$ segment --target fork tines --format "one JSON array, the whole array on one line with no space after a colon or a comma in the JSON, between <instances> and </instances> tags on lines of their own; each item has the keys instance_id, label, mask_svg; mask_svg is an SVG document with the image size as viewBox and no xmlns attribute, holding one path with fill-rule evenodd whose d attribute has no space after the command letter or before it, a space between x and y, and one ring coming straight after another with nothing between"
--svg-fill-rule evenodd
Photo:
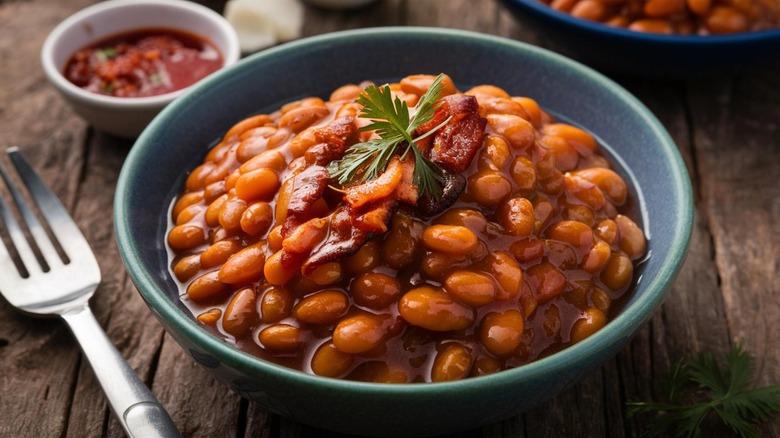
<instances>
[{"instance_id":1,"label":"fork tines","mask_svg":"<svg viewBox=\"0 0 780 438\"><path fill-rule=\"evenodd\" d=\"M4 166L0 162L0 174L12 198L21 219L22 225L16 220L7 203L0 196L0 220L4 225L12 248L7 248L0 244L0 264L11 262L15 264L21 276L25 278L39 272L47 272L56 266L69 263L68 246L81 246L85 244L80 231L56 196L40 179L17 147L11 147L6 151L13 165L35 204L52 231L50 235L24 197L21 191L14 183ZM57 244L65 251L57 251Z\"/></svg>"}]
</instances>

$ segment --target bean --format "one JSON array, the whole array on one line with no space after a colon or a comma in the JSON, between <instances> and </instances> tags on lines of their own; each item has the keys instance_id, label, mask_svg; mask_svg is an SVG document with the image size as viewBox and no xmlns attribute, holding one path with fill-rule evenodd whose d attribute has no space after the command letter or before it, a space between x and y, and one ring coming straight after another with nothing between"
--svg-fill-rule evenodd
<instances>
[{"instance_id":1,"label":"bean","mask_svg":"<svg viewBox=\"0 0 780 438\"><path fill-rule=\"evenodd\" d=\"M515 309L509 309L502 312L491 312L485 315L480 325L480 332L479 330L480 341L489 352L499 357L506 357L512 355L520 344L522 335L524 328L524 321L521 312Z\"/></svg>"},{"instance_id":2,"label":"bean","mask_svg":"<svg viewBox=\"0 0 780 438\"><path fill-rule=\"evenodd\" d=\"M537 181L546 179L554 175L557 170L557 156L554 150L537 142L534 146L532 153L533 161L535 165L536 175Z\"/></svg>"},{"instance_id":3,"label":"bean","mask_svg":"<svg viewBox=\"0 0 780 438\"><path fill-rule=\"evenodd\" d=\"M587 20L599 22L603 20L608 12L606 6L598 0L581 0L571 8L570 14L575 17Z\"/></svg>"},{"instance_id":4,"label":"bean","mask_svg":"<svg viewBox=\"0 0 780 438\"><path fill-rule=\"evenodd\" d=\"M596 140L592 135L580 128L564 123L554 123L543 127L541 131L544 135L561 137L577 150L579 154L585 156L590 155L597 151L598 146Z\"/></svg>"},{"instance_id":5,"label":"bean","mask_svg":"<svg viewBox=\"0 0 780 438\"><path fill-rule=\"evenodd\" d=\"M400 89L406 93L421 96L429 89L436 77L432 75L421 75L411 75L404 78L399 82ZM451 78L445 74L440 82L442 89L440 96L441 97L453 94L457 92L457 90Z\"/></svg>"},{"instance_id":6,"label":"bean","mask_svg":"<svg viewBox=\"0 0 780 438\"><path fill-rule=\"evenodd\" d=\"M472 95L476 97L485 99L490 98L510 98L510 95L506 91L501 88L494 85L484 84L486 85L479 85L472 88L465 92L464 94L468 95Z\"/></svg>"},{"instance_id":7,"label":"bean","mask_svg":"<svg viewBox=\"0 0 780 438\"><path fill-rule=\"evenodd\" d=\"M219 271L219 278L221 282L229 284L241 284L259 280L263 275L263 270L265 259L265 255L266 243L263 241L247 247L230 256Z\"/></svg>"},{"instance_id":8,"label":"bean","mask_svg":"<svg viewBox=\"0 0 780 438\"><path fill-rule=\"evenodd\" d=\"M299 328L288 324L277 324L266 327L258 333L258 340L263 347L274 352L285 353L290 353L294 352L300 348L302 344L302 335Z\"/></svg>"},{"instance_id":9,"label":"bean","mask_svg":"<svg viewBox=\"0 0 780 438\"><path fill-rule=\"evenodd\" d=\"M498 97L482 98L478 97L478 101L480 106L479 110L481 115L494 114L503 114L517 116L525 120L530 121L530 117L527 113L523 105L516 101L505 97Z\"/></svg>"},{"instance_id":10,"label":"bean","mask_svg":"<svg viewBox=\"0 0 780 438\"><path fill-rule=\"evenodd\" d=\"M536 219L535 230L538 234L549 222L556 212L556 207L547 199L543 197L537 197L534 201L534 212Z\"/></svg>"},{"instance_id":11,"label":"bean","mask_svg":"<svg viewBox=\"0 0 780 438\"><path fill-rule=\"evenodd\" d=\"M281 186L278 192L275 208L275 222L278 224L283 224L286 220L289 201L293 190L293 178L287 178Z\"/></svg>"},{"instance_id":12,"label":"bean","mask_svg":"<svg viewBox=\"0 0 780 438\"><path fill-rule=\"evenodd\" d=\"M401 286L399 281L395 278L389 275L378 273L369 272L360 275L353 280L350 286L350 292L356 304L378 310L384 309L396 301L401 293Z\"/></svg>"},{"instance_id":13,"label":"bean","mask_svg":"<svg viewBox=\"0 0 780 438\"><path fill-rule=\"evenodd\" d=\"M577 343L590 336L605 326L607 321L606 316L602 311L596 308L588 308L583 313L583 317L575 321L571 329L570 338L571 342Z\"/></svg>"},{"instance_id":14,"label":"bean","mask_svg":"<svg viewBox=\"0 0 780 438\"><path fill-rule=\"evenodd\" d=\"M349 300L347 296L344 292L337 290L325 290L308 296L301 299L295 306L293 310L293 315L300 321L311 324L326 325L334 322L344 315L345 315L349 307Z\"/></svg>"},{"instance_id":15,"label":"bean","mask_svg":"<svg viewBox=\"0 0 780 438\"><path fill-rule=\"evenodd\" d=\"M648 17L655 18L665 18L685 12L686 8L686 0L649 0L644 6L643 10Z\"/></svg>"},{"instance_id":16,"label":"bean","mask_svg":"<svg viewBox=\"0 0 780 438\"><path fill-rule=\"evenodd\" d=\"M590 207L597 210L603 207L606 202L606 197L600 188L595 184L583 178L573 174L567 173L564 178L565 188L566 192L570 194Z\"/></svg>"},{"instance_id":17,"label":"bean","mask_svg":"<svg viewBox=\"0 0 780 438\"><path fill-rule=\"evenodd\" d=\"M285 254L283 249L269 256L263 268L263 274L269 283L275 285L283 285L295 276L300 266L300 264L294 269L289 269L292 267L284 265L282 259Z\"/></svg>"},{"instance_id":18,"label":"bean","mask_svg":"<svg viewBox=\"0 0 780 438\"><path fill-rule=\"evenodd\" d=\"M610 246L602 240L596 241L591 249L585 257L582 266L583 270L590 273L595 273L601 270L607 263L611 255Z\"/></svg>"},{"instance_id":19,"label":"bean","mask_svg":"<svg viewBox=\"0 0 780 438\"><path fill-rule=\"evenodd\" d=\"M492 252L485 261L491 274L499 286L496 297L499 301L507 301L515 298L521 293L523 285L523 273L520 267L513 257L506 253L501 251Z\"/></svg>"},{"instance_id":20,"label":"bean","mask_svg":"<svg viewBox=\"0 0 780 438\"><path fill-rule=\"evenodd\" d=\"M552 0L551 7L556 10L569 13L576 4L578 0Z\"/></svg>"},{"instance_id":21,"label":"bean","mask_svg":"<svg viewBox=\"0 0 780 438\"><path fill-rule=\"evenodd\" d=\"M380 264L381 260L379 242L375 240L371 240L365 244L354 254L345 260L345 265L352 273L362 273L370 271Z\"/></svg>"},{"instance_id":22,"label":"bean","mask_svg":"<svg viewBox=\"0 0 780 438\"><path fill-rule=\"evenodd\" d=\"M222 328L229 334L237 338L245 337L255 325L259 324L259 317L256 306L257 299L257 295L254 289L249 286L238 291L234 294L225 310L224 316L222 320Z\"/></svg>"},{"instance_id":23,"label":"bean","mask_svg":"<svg viewBox=\"0 0 780 438\"><path fill-rule=\"evenodd\" d=\"M309 149L319 143L315 128L308 128L293 137L288 146L291 153L294 158L303 157Z\"/></svg>"},{"instance_id":24,"label":"bean","mask_svg":"<svg viewBox=\"0 0 780 438\"><path fill-rule=\"evenodd\" d=\"M596 308L600 310L606 314L611 306L611 297L603 290L599 288L594 288L591 294L591 301Z\"/></svg>"},{"instance_id":25,"label":"bean","mask_svg":"<svg viewBox=\"0 0 780 438\"><path fill-rule=\"evenodd\" d=\"M281 233L282 225L278 225L271 229L268 235L268 245L271 250L276 252L283 248L283 239Z\"/></svg>"},{"instance_id":26,"label":"bean","mask_svg":"<svg viewBox=\"0 0 780 438\"><path fill-rule=\"evenodd\" d=\"M510 155L509 147L506 141L502 137L493 135L487 135L483 143L483 148L480 154L478 164L481 170L501 170L508 159Z\"/></svg>"},{"instance_id":27,"label":"bean","mask_svg":"<svg viewBox=\"0 0 780 438\"><path fill-rule=\"evenodd\" d=\"M465 270L457 270L448 275L444 283L444 288L447 293L462 303L472 307L478 307L486 305L494 301L496 297L496 287L491 277L482 273Z\"/></svg>"},{"instance_id":28,"label":"bean","mask_svg":"<svg viewBox=\"0 0 780 438\"><path fill-rule=\"evenodd\" d=\"M198 273L201 269L200 260L200 254L192 254L179 258L175 263L173 269L174 274L180 282L184 282L188 280Z\"/></svg>"},{"instance_id":29,"label":"bean","mask_svg":"<svg viewBox=\"0 0 780 438\"><path fill-rule=\"evenodd\" d=\"M595 236L604 241L610 245L617 243L619 236L618 232L618 228L616 222L611 219L605 219L598 223L597 227L594 231Z\"/></svg>"},{"instance_id":30,"label":"bean","mask_svg":"<svg viewBox=\"0 0 780 438\"><path fill-rule=\"evenodd\" d=\"M606 265L603 269L600 275L601 281L609 288L613 291L619 291L629 285L633 275L633 266L631 261L625 254L619 253L613 253L609 259Z\"/></svg>"},{"instance_id":31,"label":"bean","mask_svg":"<svg viewBox=\"0 0 780 438\"><path fill-rule=\"evenodd\" d=\"M329 285L338 282L342 276L341 264L338 262L329 262L331 263L326 263L317 267L314 271L306 276L318 285Z\"/></svg>"},{"instance_id":32,"label":"bean","mask_svg":"<svg viewBox=\"0 0 780 438\"><path fill-rule=\"evenodd\" d=\"M488 356L479 356L474 362L471 373L472 376L480 376L484 375L493 374L501 370L502 366L501 361L492 357Z\"/></svg>"},{"instance_id":33,"label":"bean","mask_svg":"<svg viewBox=\"0 0 780 438\"><path fill-rule=\"evenodd\" d=\"M520 197L516 197L510 199L502 205L497 214L500 225L508 232L512 235L518 237L525 237L530 236L534 232L536 220L532 203L528 199Z\"/></svg>"},{"instance_id":34,"label":"bean","mask_svg":"<svg viewBox=\"0 0 780 438\"><path fill-rule=\"evenodd\" d=\"M576 248L590 248L593 244L594 237L591 228L581 222L564 220L551 225L546 232L549 238L567 243Z\"/></svg>"},{"instance_id":35,"label":"bean","mask_svg":"<svg viewBox=\"0 0 780 438\"><path fill-rule=\"evenodd\" d=\"M422 235L422 242L429 249L447 254L456 255L465 255L470 253L476 249L479 242L478 238L472 231L465 227L461 226L437 225L433 225L425 229Z\"/></svg>"},{"instance_id":36,"label":"bean","mask_svg":"<svg viewBox=\"0 0 780 438\"><path fill-rule=\"evenodd\" d=\"M280 172L287 168L287 162L283 154L278 149L271 149L263 152L243 163L239 168L239 173L244 174L257 169L266 168Z\"/></svg>"},{"instance_id":37,"label":"bean","mask_svg":"<svg viewBox=\"0 0 780 438\"><path fill-rule=\"evenodd\" d=\"M410 264L413 260L420 246L420 242L423 226L421 222L414 220L410 215L397 213L392 218L390 231L386 235L382 248L382 257L386 264L395 269L400 269Z\"/></svg>"},{"instance_id":38,"label":"bean","mask_svg":"<svg viewBox=\"0 0 780 438\"><path fill-rule=\"evenodd\" d=\"M604 23L608 26L621 28L625 28L629 25L629 21L627 17L619 15L607 19Z\"/></svg>"},{"instance_id":39,"label":"bean","mask_svg":"<svg viewBox=\"0 0 780 438\"><path fill-rule=\"evenodd\" d=\"M265 291L260 300L260 310L261 322L266 323L275 323L291 316L295 298L291 292L286 288L280 288L274 286Z\"/></svg>"},{"instance_id":40,"label":"bean","mask_svg":"<svg viewBox=\"0 0 780 438\"><path fill-rule=\"evenodd\" d=\"M535 167L531 160L523 156L517 156L513 161L510 168L510 171L512 178L520 190L524 190L529 191L535 188L537 180L537 175Z\"/></svg>"},{"instance_id":41,"label":"bean","mask_svg":"<svg viewBox=\"0 0 780 438\"><path fill-rule=\"evenodd\" d=\"M556 297L565 289L567 282L565 275L556 267L552 264L545 261L528 269L526 277L536 300L542 304Z\"/></svg>"},{"instance_id":42,"label":"bean","mask_svg":"<svg viewBox=\"0 0 780 438\"><path fill-rule=\"evenodd\" d=\"M213 326L219 321L220 317L221 319L222 311L218 308L213 308L199 314L196 318L201 324Z\"/></svg>"},{"instance_id":43,"label":"bean","mask_svg":"<svg viewBox=\"0 0 780 438\"><path fill-rule=\"evenodd\" d=\"M204 191L204 203L209 204L221 196L227 193L226 185L226 181L218 181L207 185Z\"/></svg>"},{"instance_id":44,"label":"bean","mask_svg":"<svg viewBox=\"0 0 780 438\"><path fill-rule=\"evenodd\" d=\"M212 202L211 203L206 210L204 217L206 224L210 227L215 227L220 225L219 220L219 215L222 210L227 202L228 198L228 194L223 194Z\"/></svg>"},{"instance_id":45,"label":"bean","mask_svg":"<svg viewBox=\"0 0 780 438\"><path fill-rule=\"evenodd\" d=\"M332 341L328 341L320 346L315 352L312 358L310 365L313 373L320 376L337 378L343 376L351 367L354 362L354 355L343 352L337 349L335 345Z\"/></svg>"},{"instance_id":46,"label":"bean","mask_svg":"<svg viewBox=\"0 0 780 438\"><path fill-rule=\"evenodd\" d=\"M626 183L618 174L611 170L606 168L591 168L572 172L572 175L575 175L593 183L616 205L623 205L626 200L628 191Z\"/></svg>"},{"instance_id":47,"label":"bean","mask_svg":"<svg viewBox=\"0 0 780 438\"><path fill-rule=\"evenodd\" d=\"M275 171L267 168L261 168L247 172L241 175L236 182L235 188L237 197L248 202L258 200L269 200L273 198L277 192L281 184L278 176Z\"/></svg>"},{"instance_id":48,"label":"bean","mask_svg":"<svg viewBox=\"0 0 780 438\"><path fill-rule=\"evenodd\" d=\"M564 172L572 170L576 168L579 161L579 152L566 140L560 136L546 135L539 140L539 144L555 151L556 159L556 168L561 171ZM589 0L595 2L599 2L596 0Z\"/></svg>"},{"instance_id":49,"label":"bean","mask_svg":"<svg viewBox=\"0 0 780 438\"><path fill-rule=\"evenodd\" d=\"M522 263L527 263L541 258L544 254L544 242L539 239L531 237L532 238L521 239L511 243L509 251L514 257L518 261Z\"/></svg>"},{"instance_id":50,"label":"bean","mask_svg":"<svg viewBox=\"0 0 780 438\"><path fill-rule=\"evenodd\" d=\"M481 204L487 207L495 207L510 196L512 191L511 182L502 173L495 171L480 171L467 177L467 189L472 198Z\"/></svg>"},{"instance_id":51,"label":"bean","mask_svg":"<svg viewBox=\"0 0 780 438\"><path fill-rule=\"evenodd\" d=\"M673 30L671 23L666 20L660 19L638 19L629 24L628 29L633 31L642 32L664 34L672 34Z\"/></svg>"},{"instance_id":52,"label":"bean","mask_svg":"<svg viewBox=\"0 0 780 438\"><path fill-rule=\"evenodd\" d=\"M544 309L542 327L545 333L548 338L557 338L561 332L561 324L560 309L554 303Z\"/></svg>"},{"instance_id":53,"label":"bean","mask_svg":"<svg viewBox=\"0 0 780 438\"><path fill-rule=\"evenodd\" d=\"M364 362L353 370L347 377L348 380L352 380L364 382L381 383L407 383L409 378L405 371L397 368L391 367L388 363L380 361Z\"/></svg>"},{"instance_id":54,"label":"bean","mask_svg":"<svg viewBox=\"0 0 780 438\"><path fill-rule=\"evenodd\" d=\"M464 265L469 261L466 255L454 255L437 252L427 252L423 258L421 267L422 271L427 277L438 281L443 279L444 275L449 271L454 268Z\"/></svg>"},{"instance_id":55,"label":"bean","mask_svg":"<svg viewBox=\"0 0 780 438\"><path fill-rule=\"evenodd\" d=\"M330 96L328 101L351 101L356 99L360 94L363 90L360 86L353 84L348 84L340 87L333 91Z\"/></svg>"},{"instance_id":56,"label":"bean","mask_svg":"<svg viewBox=\"0 0 780 438\"><path fill-rule=\"evenodd\" d=\"M440 289L428 286L423 286L408 291L399 301L398 308L400 315L411 324L434 331L464 330L472 324L475 316L473 310L456 302Z\"/></svg>"},{"instance_id":57,"label":"bean","mask_svg":"<svg viewBox=\"0 0 780 438\"><path fill-rule=\"evenodd\" d=\"M565 208L562 213L562 217L566 220L580 222L590 227L594 227L595 225L596 217L594 211L586 205L570 204L564 204ZM605 210L607 209L610 204L605 204Z\"/></svg>"},{"instance_id":58,"label":"bean","mask_svg":"<svg viewBox=\"0 0 780 438\"><path fill-rule=\"evenodd\" d=\"M518 150L525 150L534 144L535 136L535 130L532 123L518 116L503 114L489 114L486 118L493 131L499 135L503 136L511 147Z\"/></svg>"},{"instance_id":59,"label":"bean","mask_svg":"<svg viewBox=\"0 0 780 438\"><path fill-rule=\"evenodd\" d=\"M279 127L288 129L294 133L298 133L319 121L330 113L329 109L324 106L303 106L289 111L282 116L279 121Z\"/></svg>"},{"instance_id":60,"label":"bean","mask_svg":"<svg viewBox=\"0 0 780 438\"><path fill-rule=\"evenodd\" d=\"M185 183L185 190L188 192L192 192L203 189L206 185L205 181L207 176L213 171L216 166L215 163L205 162L194 169L188 176Z\"/></svg>"},{"instance_id":61,"label":"bean","mask_svg":"<svg viewBox=\"0 0 780 438\"><path fill-rule=\"evenodd\" d=\"M467 376L470 370L472 359L471 354L466 347L458 343L451 343L442 347L435 357L431 371L431 382L440 382L458 380Z\"/></svg>"},{"instance_id":62,"label":"bean","mask_svg":"<svg viewBox=\"0 0 780 438\"><path fill-rule=\"evenodd\" d=\"M230 290L227 285L219 281L218 276L218 271L213 271L204 274L193 281L187 288L187 294L190 299L196 302L205 302L213 300L219 297Z\"/></svg>"},{"instance_id":63,"label":"bean","mask_svg":"<svg viewBox=\"0 0 780 438\"><path fill-rule=\"evenodd\" d=\"M537 102L531 98L525 97L512 97L512 101L513 100L521 104L524 108L529 117L529 121L533 124L534 127L538 129L542 126L541 117L542 112ZM570 0L563 0L568 1Z\"/></svg>"},{"instance_id":64,"label":"bean","mask_svg":"<svg viewBox=\"0 0 780 438\"><path fill-rule=\"evenodd\" d=\"M203 201L204 197L204 192L201 190L198 191L185 193L177 200L171 212L171 217L175 220L182 211L189 206L197 204Z\"/></svg>"},{"instance_id":65,"label":"bean","mask_svg":"<svg viewBox=\"0 0 780 438\"><path fill-rule=\"evenodd\" d=\"M178 215L175 220L175 225L182 225L192 221L202 213L206 208L205 206L198 204L194 204L196 205L191 205L182 210Z\"/></svg>"},{"instance_id":66,"label":"bean","mask_svg":"<svg viewBox=\"0 0 780 438\"><path fill-rule=\"evenodd\" d=\"M227 199L219 212L219 223L224 229L232 232L240 229L240 221L242 216L248 205L245 200L238 198L231 198L229 194Z\"/></svg>"},{"instance_id":67,"label":"bean","mask_svg":"<svg viewBox=\"0 0 780 438\"><path fill-rule=\"evenodd\" d=\"M234 125L224 136L225 141L236 138L246 131L273 122L273 119L269 116L265 114L258 115L247 118Z\"/></svg>"},{"instance_id":68,"label":"bean","mask_svg":"<svg viewBox=\"0 0 780 438\"><path fill-rule=\"evenodd\" d=\"M209 269L224 264L228 259L231 256L242 249L243 247L240 241L230 239L232 240L222 240L214 243L203 251L200 256L200 263L203 269Z\"/></svg>"},{"instance_id":69,"label":"bean","mask_svg":"<svg viewBox=\"0 0 780 438\"><path fill-rule=\"evenodd\" d=\"M264 131L268 133L267 136L259 135L249 137L241 141L236 151L236 157L239 163L243 164L267 149L268 137L277 131L275 128L267 127L263 127Z\"/></svg>"},{"instance_id":70,"label":"bean","mask_svg":"<svg viewBox=\"0 0 780 438\"><path fill-rule=\"evenodd\" d=\"M437 218L435 222L436 224L457 226L463 226L475 232L485 232L487 227L488 221L482 213L476 210L468 209L455 208L453 209L448 209Z\"/></svg>"},{"instance_id":71,"label":"bean","mask_svg":"<svg viewBox=\"0 0 780 438\"><path fill-rule=\"evenodd\" d=\"M273 221L273 209L267 202L258 201L249 205L242 215L240 222L241 229L247 234L253 236L259 236L263 235L267 232Z\"/></svg>"},{"instance_id":72,"label":"bean","mask_svg":"<svg viewBox=\"0 0 780 438\"><path fill-rule=\"evenodd\" d=\"M623 215L617 215L614 220L618 228L620 235L619 245L621 250L624 251L631 260L635 260L641 257L646 252L646 240L642 229L632 220L628 217Z\"/></svg>"},{"instance_id":73,"label":"bean","mask_svg":"<svg viewBox=\"0 0 780 438\"><path fill-rule=\"evenodd\" d=\"M714 34L726 34L742 32L748 31L749 23L748 17L736 9L726 6L714 6L709 12L705 18L705 24L708 30Z\"/></svg>"},{"instance_id":74,"label":"bean","mask_svg":"<svg viewBox=\"0 0 780 438\"><path fill-rule=\"evenodd\" d=\"M174 251L180 252L190 250L206 243L206 233L200 226L186 224L184 225L178 225L172 228L168 234L167 242Z\"/></svg>"},{"instance_id":75,"label":"bean","mask_svg":"<svg viewBox=\"0 0 780 438\"><path fill-rule=\"evenodd\" d=\"M359 314L342 319L336 326L333 333L333 343L338 350L344 353L358 354L368 352L380 346L384 341L384 339L392 324L392 319L389 315Z\"/></svg>"},{"instance_id":76,"label":"bean","mask_svg":"<svg viewBox=\"0 0 780 438\"><path fill-rule=\"evenodd\" d=\"M712 0L687 0L687 6L694 14L703 16L708 13L712 5Z\"/></svg>"}]
</instances>

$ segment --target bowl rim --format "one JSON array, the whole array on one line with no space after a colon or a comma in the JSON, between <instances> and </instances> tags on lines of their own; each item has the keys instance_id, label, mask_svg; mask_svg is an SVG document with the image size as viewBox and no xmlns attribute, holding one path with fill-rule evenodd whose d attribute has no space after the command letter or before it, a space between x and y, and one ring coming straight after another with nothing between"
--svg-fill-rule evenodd
<instances>
[{"instance_id":1,"label":"bowl rim","mask_svg":"<svg viewBox=\"0 0 780 438\"><path fill-rule=\"evenodd\" d=\"M367 391L375 395L418 396L429 392L434 388L437 393L457 395L466 389L489 386L498 390L511 381L533 380L550 373L557 373L586 359L610 350L613 344L634 334L653 314L662 303L683 263L691 238L693 223L693 201L691 185L685 165L674 142L658 119L636 98L612 80L592 69L554 52L507 38L455 29L406 26L369 28L328 33L283 44L254 54L231 67L220 71L195 85L198 90L207 88L218 82L280 53L307 48L326 47L330 50L341 41L357 38L388 38L413 35L418 37L435 36L500 45L515 50L530 51L610 89L619 98L640 114L660 142L661 150L672 165L679 216L674 228L668 230L677 244L671 248L656 277L643 279L647 291L606 325L610 330L601 330L583 341L549 356L515 368L488 375L447 382L416 384L394 384L359 382L313 375L266 361L239 350L201 328L158 289L150 275L143 270L138 251L131 239L127 211L124 205L133 168L143 166L142 149L157 130L165 129L167 117L188 106L202 93L190 93L164 109L143 132L130 152L121 170L117 186L114 207L115 231L120 254L131 277L143 298L156 314L196 345L233 369L257 376L269 375L292 380L300 384L345 391Z\"/></svg>"},{"instance_id":2,"label":"bowl rim","mask_svg":"<svg viewBox=\"0 0 780 438\"><path fill-rule=\"evenodd\" d=\"M757 41L770 40L774 38L780 38L780 28L768 29L757 31L742 32L733 34L713 35L686 35L676 34L670 35L640 32L618 27L614 27L598 22L590 21L574 17L569 14L556 10L538 0L500 0L509 7L526 7L540 14L559 20L572 27L585 31L604 34L612 37L644 42L682 45L686 47L716 46L723 44L749 44Z\"/></svg>"},{"instance_id":3,"label":"bowl rim","mask_svg":"<svg viewBox=\"0 0 780 438\"><path fill-rule=\"evenodd\" d=\"M226 40L226 50L219 49L223 56L223 64L218 71L235 64L240 58L239 40L234 28L221 15L205 6L184 0L111 0L94 4L77 11L55 26L49 34L43 44L40 57L44 72L50 81L62 92L74 99L96 105L118 108L146 108L164 105L187 92L193 85L163 94L144 97L118 97L99 94L82 89L65 78L59 66L55 65L54 58L55 47L66 32L86 20L101 13L115 9L136 8L143 8L151 6L162 6L194 13L213 23ZM173 23L168 28L191 33L203 38L197 30L182 28ZM120 26L113 34L121 33L138 27L127 28Z\"/></svg>"}]
</instances>

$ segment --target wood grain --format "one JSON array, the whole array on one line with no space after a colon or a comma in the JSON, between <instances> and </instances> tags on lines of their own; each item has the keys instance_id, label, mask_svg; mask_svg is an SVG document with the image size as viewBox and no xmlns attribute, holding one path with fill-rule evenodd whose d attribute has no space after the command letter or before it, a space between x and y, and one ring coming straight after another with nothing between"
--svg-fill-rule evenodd
<instances>
[{"instance_id":1,"label":"wood grain","mask_svg":"<svg viewBox=\"0 0 780 438\"><path fill-rule=\"evenodd\" d=\"M503 422L455 434L449 437L639 437L647 419L625 417L626 400L659 397L659 381L672 362L702 351L725 353L738 341L757 357L758 384L780 383L780 323L780 279L780 101L780 63L735 75L676 81L613 76L658 116L677 144L689 170L694 189L696 208L693 236L688 257L663 308L621 353L587 378L544 405ZM257 404L243 400L209 377L161 328L138 295L123 268L113 236L112 202L119 170L132 143L92 131L48 85L39 66L38 55L45 36L60 20L94 0L22 0L0 2L0 123L3 146L19 145L71 211L98 256L104 280L91 306L113 342L168 409L187 437L237 436L271 438L342 437L270 414ZM119 437L123 433L111 415L99 386L64 324L56 320L33 320L17 313L0 299L0 437ZM499 35L547 47L546 38L516 20L495 0L379 0L368 7L340 13L307 6L303 34L309 36L336 30L388 25L450 27ZM762 436L780 436L780 419L776 418L762 428ZM224 1L204 2L220 12Z\"/></svg>"}]
</instances>

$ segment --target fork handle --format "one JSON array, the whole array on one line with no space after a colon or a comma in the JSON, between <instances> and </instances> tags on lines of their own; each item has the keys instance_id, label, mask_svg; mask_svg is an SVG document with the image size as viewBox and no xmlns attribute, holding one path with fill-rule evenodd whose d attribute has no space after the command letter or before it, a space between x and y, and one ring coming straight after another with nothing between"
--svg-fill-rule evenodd
<instances>
[{"instance_id":1,"label":"fork handle","mask_svg":"<svg viewBox=\"0 0 780 438\"><path fill-rule=\"evenodd\" d=\"M73 332L101 385L116 416L128 437L177 437L181 436L173 421L163 407L133 370L125 359L111 342L87 305L86 306L61 315Z\"/></svg>"}]
</instances>

